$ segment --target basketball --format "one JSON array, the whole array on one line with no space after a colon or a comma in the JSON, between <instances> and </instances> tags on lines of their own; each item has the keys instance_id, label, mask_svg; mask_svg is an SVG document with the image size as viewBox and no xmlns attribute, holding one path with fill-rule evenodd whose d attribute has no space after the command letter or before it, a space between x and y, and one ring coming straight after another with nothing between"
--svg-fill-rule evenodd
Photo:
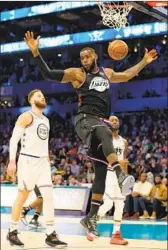
<instances>
[{"instance_id":1,"label":"basketball","mask_svg":"<svg viewBox=\"0 0 168 250\"><path fill-rule=\"evenodd\" d=\"M124 41L120 40L114 40L114 41L109 43L108 49L108 53L111 58L115 60L121 60L125 58L127 56L128 52L128 47L126 43Z\"/></svg>"}]
</instances>

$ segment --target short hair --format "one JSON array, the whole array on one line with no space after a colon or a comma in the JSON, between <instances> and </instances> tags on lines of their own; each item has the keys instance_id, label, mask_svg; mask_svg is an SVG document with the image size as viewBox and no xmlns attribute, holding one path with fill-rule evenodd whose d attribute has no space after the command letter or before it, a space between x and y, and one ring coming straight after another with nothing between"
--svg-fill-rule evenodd
<instances>
[{"instance_id":1,"label":"short hair","mask_svg":"<svg viewBox=\"0 0 168 250\"><path fill-rule=\"evenodd\" d=\"M84 48L80 50L80 53L86 50L89 50L95 54L96 54L96 52L93 48L89 47L84 47Z\"/></svg>"},{"instance_id":2,"label":"short hair","mask_svg":"<svg viewBox=\"0 0 168 250\"><path fill-rule=\"evenodd\" d=\"M31 91L28 95L28 101L30 104L31 99L36 92L41 92L41 90L39 89L35 89Z\"/></svg>"}]
</instances>

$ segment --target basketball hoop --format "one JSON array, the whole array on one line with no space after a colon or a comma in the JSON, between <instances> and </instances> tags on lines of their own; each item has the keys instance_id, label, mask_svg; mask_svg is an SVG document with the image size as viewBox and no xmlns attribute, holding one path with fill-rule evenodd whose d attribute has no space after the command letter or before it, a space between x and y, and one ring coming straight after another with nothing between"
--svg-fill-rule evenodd
<instances>
[{"instance_id":1,"label":"basketball hoop","mask_svg":"<svg viewBox=\"0 0 168 250\"><path fill-rule=\"evenodd\" d=\"M133 6L129 5L128 2L123 2L122 6L121 4L120 6L120 2L102 2L98 0L97 1L97 3L99 7L101 13L102 19L103 24L111 28L117 29L119 28L128 26L129 24L127 17Z\"/></svg>"}]
</instances>

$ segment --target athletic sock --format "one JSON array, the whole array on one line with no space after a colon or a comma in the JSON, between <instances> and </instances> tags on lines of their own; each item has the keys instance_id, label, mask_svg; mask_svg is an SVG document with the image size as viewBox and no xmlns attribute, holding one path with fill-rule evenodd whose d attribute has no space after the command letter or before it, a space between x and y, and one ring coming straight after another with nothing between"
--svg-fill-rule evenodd
<instances>
[{"instance_id":1,"label":"athletic sock","mask_svg":"<svg viewBox=\"0 0 168 250\"><path fill-rule=\"evenodd\" d=\"M18 221L11 221L10 226L10 232L11 232L18 229Z\"/></svg>"},{"instance_id":2,"label":"athletic sock","mask_svg":"<svg viewBox=\"0 0 168 250\"><path fill-rule=\"evenodd\" d=\"M32 220L33 220L37 221L40 215L40 214L36 212L33 217Z\"/></svg>"},{"instance_id":3,"label":"athletic sock","mask_svg":"<svg viewBox=\"0 0 168 250\"><path fill-rule=\"evenodd\" d=\"M111 234L115 234L116 232L120 232L120 230L121 222L114 221L113 229L113 233Z\"/></svg>"},{"instance_id":4,"label":"athletic sock","mask_svg":"<svg viewBox=\"0 0 168 250\"><path fill-rule=\"evenodd\" d=\"M46 223L46 234L48 235L52 234L55 230L55 227L54 222L52 223Z\"/></svg>"},{"instance_id":5,"label":"athletic sock","mask_svg":"<svg viewBox=\"0 0 168 250\"><path fill-rule=\"evenodd\" d=\"M24 208L28 213L31 209L32 210L31 206L28 206Z\"/></svg>"}]
</instances>

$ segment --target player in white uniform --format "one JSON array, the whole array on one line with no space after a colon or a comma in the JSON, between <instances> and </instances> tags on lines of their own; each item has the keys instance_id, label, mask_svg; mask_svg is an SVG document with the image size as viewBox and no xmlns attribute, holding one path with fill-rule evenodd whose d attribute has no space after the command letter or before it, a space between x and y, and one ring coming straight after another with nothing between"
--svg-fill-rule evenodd
<instances>
[{"instance_id":1,"label":"player in white uniform","mask_svg":"<svg viewBox=\"0 0 168 250\"><path fill-rule=\"evenodd\" d=\"M113 231L110 243L112 244L123 245L127 245L128 241L124 240L121 235L120 230L120 228L122 217L124 205L124 197L121 192L121 190L119 187L117 179L115 172L108 171L107 173L106 182L105 194L104 195L103 204L100 208L98 214L100 218L104 217L107 212L112 208L114 202L115 207L114 218L114 224ZM114 147L119 160L120 164L125 172L127 173L127 164L128 162L126 158L127 156L127 149L128 145L127 141L118 134L119 132L119 121L117 117L112 115L109 119L111 123L112 128L113 142Z\"/></svg>"},{"instance_id":2,"label":"player in white uniform","mask_svg":"<svg viewBox=\"0 0 168 250\"><path fill-rule=\"evenodd\" d=\"M36 184L39 189L43 198L43 211L46 223L46 228L47 236L45 241L48 246L62 248L67 246L67 244L59 240L57 235L55 231L54 220L54 207L52 189L51 171L50 168L48 151L49 130L50 128L49 121L47 117L43 115L43 110L46 106L46 102L45 98L43 94L40 90L35 89L29 93L28 100L32 108L32 109L24 113L19 116L14 128L12 136L10 140L10 149L9 147L10 161L8 167L8 174L13 177L16 172L16 154L19 140L21 140L21 148L17 166L18 186L18 194L13 206L12 210L11 223L9 231L7 237L11 245L24 246L24 242L23 244L18 237L18 224L23 206L24 203L28 197L30 192L34 189Z\"/></svg>"}]
</instances>

